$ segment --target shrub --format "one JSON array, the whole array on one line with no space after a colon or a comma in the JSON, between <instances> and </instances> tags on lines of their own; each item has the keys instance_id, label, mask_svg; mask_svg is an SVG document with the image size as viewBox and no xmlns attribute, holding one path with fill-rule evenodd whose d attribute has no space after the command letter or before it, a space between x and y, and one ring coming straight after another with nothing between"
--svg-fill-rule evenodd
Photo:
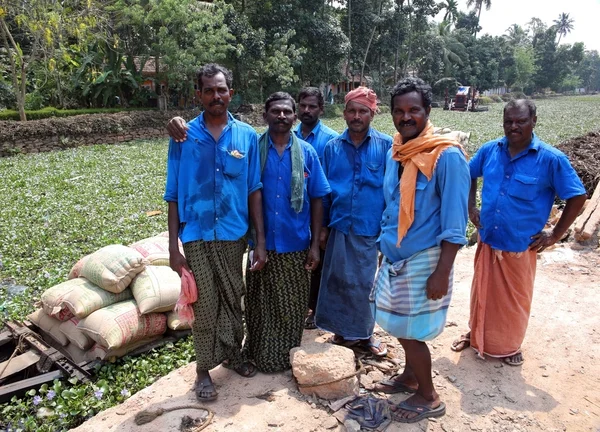
<instances>
[{"instance_id":1,"label":"shrub","mask_svg":"<svg viewBox=\"0 0 600 432\"><path fill-rule=\"evenodd\" d=\"M485 96L481 96L479 99L479 103L483 105L488 105L493 103L494 102L491 97Z\"/></svg>"},{"instance_id":2,"label":"shrub","mask_svg":"<svg viewBox=\"0 0 600 432\"><path fill-rule=\"evenodd\" d=\"M105 114L116 113L126 111L148 111L148 108L130 108L126 109L120 108L107 108L85 109L77 109L63 110L52 107L47 107L39 110L26 110L26 115L28 120L36 120L57 117L67 117L85 114ZM20 120L18 111L11 110L0 111L0 121L5 120Z\"/></svg>"},{"instance_id":3,"label":"shrub","mask_svg":"<svg viewBox=\"0 0 600 432\"><path fill-rule=\"evenodd\" d=\"M502 98L498 95L494 94L495 95L490 95L490 97L494 103L500 103L502 102Z\"/></svg>"}]
</instances>

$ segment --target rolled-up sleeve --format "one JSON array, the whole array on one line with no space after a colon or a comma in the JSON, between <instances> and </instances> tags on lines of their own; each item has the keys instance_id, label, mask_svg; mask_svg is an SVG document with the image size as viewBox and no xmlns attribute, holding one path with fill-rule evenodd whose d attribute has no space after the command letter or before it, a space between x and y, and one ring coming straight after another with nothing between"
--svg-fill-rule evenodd
<instances>
[{"instance_id":1,"label":"rolled-up sleeve","mask_svg":"<svg viewBox=\"0 0 600 432\"><path fill-rule=\"evenodd\" d=\"M310 176L308 180L307 191L310 198L321 198L327 195L332 191L327 180L317 154L315 150L312 147L308 149L306 163L307 167L310 171Z\"/></svg>"},{"instance_id":2,"label":"rolled-up sleeve","mask_svg":"<svg viewBox=\"0 0 600 432\"><path fill-rule=\"evenodd\" d=\"M483 176L483 165L485 158L486 146L482 146L469 161L468 164L471 179L476 179Z\"/></svg>"},{"instance_id":3,"label":"rolled-up sleeve","mask_svg":"<svg viewBox=\"0 0 600 432\"><path fill-rule=\"evenodd\" d=\"M178 202L178 182L181 152L181 143L178 143L171 139L169 144L167 164L167 173L164 200L168 202Z\"/></svg>"},{"instance_id":4,"label":"rolled-up sleeve","mask_svg":"<svg viewBox=\"0 0 600 432\"><path fill-rule=\"evenodd\" d=\"M470 175L469 166L463 154L458 151L450 151L446 150L440 157L436 170L436 186L441 197L441 208L440 212L441 232L436 238L437 245L441 245L442 240L450 243L464 245L467 243L466 234L466 229L468 218L468 196L471 184L472 170Z\"/></svg>"},{"instance_id":5,"label":"rolled-up sleeve","mask_svg":"<svg viewBox=\"0 0 600 432\"><path fill-rule=\"evenodd\" d=\"M262 188L261 177L261 170L257 136L256 134L249 134L250 142L248 148L248 195Z\"/></svg>"},{"instance_id":6,"label":"rolled-up sleeve","mask_svg":"<svg viewBox=\"0 0 600 432\"><path fill-rule=\"evenodd\" d=\"M566 155L558 155L551 166L550 175L552 179L553 187L556 192L556 194L560 199L565 200L585 194L586 191L576 171L575 171Z\"/></svg>"}]
</instances>

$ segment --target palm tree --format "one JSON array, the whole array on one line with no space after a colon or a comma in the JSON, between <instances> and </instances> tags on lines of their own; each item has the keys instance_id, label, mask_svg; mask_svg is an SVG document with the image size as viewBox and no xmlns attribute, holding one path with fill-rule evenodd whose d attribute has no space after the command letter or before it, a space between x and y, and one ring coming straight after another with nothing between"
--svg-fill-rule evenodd
<instances>
[{"instance_id":1,"label":"palm tree","mask_svg":"<svg viewBox=\"0 0 600 432\"><path fill-rule=\"evenodd\" d=\"M444 21L452 23L456 22L458 14L458 2L455 0L445 0L445 2L440 3L441 9L446 11L442 21Z\"/></svg>"},{"instance_id":2,"label":"palm tree","mask_svg":"<svg viewBox=\"0 0 600 432\"><path fill-rule=\"evenodd\" d=\"M491 7L491 0L467 0L467 7L470 7L474 6L474 8L477 12L478 14L477 16L479 21L483 5L485 5L486 10L489 10ZM476 36L476 32L474 36L475 38Z\"/></svg>"},{"instance_id":3,"label":"palm tree","mask_svg":"<svg viewBox=\"0 0 600 432\"><path fill-rule=\"evenodd\" d=\"M464 54L466 50L463 44L457 40L452 31L451 24L444 21L438 24L437 28L434 29L435 33L435 37L439 40L442 47L442 58L444 65L444 73L446 77L452 76L452 65L463 65L463 60L460 54Z\"/></svg>"},{"instance_id":4,"label":"palm tree","mask_svg":"<svg viewBox=\"0 0 600 432\"><path fill-rule=\"evenodd\" d=\"M561 37L566 35L573 30L574 19L570 18L568 13L561 13L558 19L553 21L555 25L558 35L559 33L559 38L557 42L557 46L559 44Z\"/></svg>"},{"instance_id":5,"label":"palm tree","mask_svg":"<svg viewBox=\"0 0 600 432\"><path fill-rule=\"evenodd\" d=\"M506 31L505 37L511 46L515 47L525 45L528 41L528 36L527 31L517 24L512 24Z\"/></svg>"}]
</instances>

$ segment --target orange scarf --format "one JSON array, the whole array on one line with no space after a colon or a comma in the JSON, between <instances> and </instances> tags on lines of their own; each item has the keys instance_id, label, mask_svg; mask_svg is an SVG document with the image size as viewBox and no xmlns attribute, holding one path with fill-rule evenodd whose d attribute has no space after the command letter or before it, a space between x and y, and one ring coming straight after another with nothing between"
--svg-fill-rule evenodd
<instances>
[{"instance_id":1,"label":"orange scarf","mask_svg":"<svg viewBox=\"0 0 600 432\"><path fill-rule=\"evenodd\" d=\"M433 134L433 126L429 120L424 130L415 138L403 144L401 135L396 132L392 147L392 159L401 163L404 167L400 182L400 192L401 200L398 219L398 239L396 247L400 247L401 242L414 220L414 210L417 174L420 170L430 181L441 153L448 148L454 146L460 148L467 158L465 150L456 140Z\"/></svg>"}]
</instances>

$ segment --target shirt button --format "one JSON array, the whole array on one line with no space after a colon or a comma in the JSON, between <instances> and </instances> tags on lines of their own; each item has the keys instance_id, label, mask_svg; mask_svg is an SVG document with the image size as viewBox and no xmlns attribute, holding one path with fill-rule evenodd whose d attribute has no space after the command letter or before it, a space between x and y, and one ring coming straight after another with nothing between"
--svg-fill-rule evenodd
<instances>
[{"instance_id":1,"label":"shirt button","mask_svg":"<svg viewBox=\"0 0 600 432\"><path fill-rule=\"evenodd\" d=\"M500 213L500 210L498 209L495 211L498 213Z\"/></svg>"},{"instance_id":2,"label":"shirt button","mask_svg":"<svg viewBox=\"0 0 600 432\"><path fill-rule=\"evenodd\" d=\"M508 175L507 175L504 177L508 179L511 177Z\"/></svg>"},{"instance_id":3,"label":"shirt button","mask_svg":"<svg viewBox=\"0 0 600 432\"><path fill-rule=\"evenodd\" d=\"M280 180L283 178L281 177L277 178Z\"/></svg>"},{"instance_id":4,"label":"shirt button","mask_svg":"<svg viewBox=\"0 0 600 432\"><path fill-rule=\"evenodd\" d=\"M218 221L220 219L217 217L214 219Z\"/></svg>"},{"instance_id":5,"label":"shirt button","mask_svg":"<svg viewBox=\"0 0 600 432\"><path fill-rule=\"evenodd\" d=\"M278 215L278 212L275 212L276 215Z\"/></svg>"},{"instance_id":6,"label":"shirt button","mask_svg":"<svg viewBox=\"0 0 600 432\"><path fill-rule=\"evenodd\" d=\"M500 195L503 196L506 194L503 192L501 192Z\"/></svg>"},{"instance_id":7,"label":"shirt button","mask_svg":"<svg viewBox=\"0 0 600 432\"><path fill-rule=\"evenodd\" d=\"M220 171L218 167L216 170L218 173Z\"/></svg>"},{"instance_id":8,"label":"shirt button","mask_svg":"<svg viewBox=\"0 0 600 432\"><path fill-rule=\"evenodd\" d=\"M496 226L493 228L497 230L498 228L498 226Z\"/></svg>"},{"instance_id":9,"label":"shirt button","mask_svg":"<svg viewBox=\"0 0 600 432\"><path fill-rule=\"evenodd\" d=\"M280 195L277 195L277 198L280 198Z\"/></svg>"}]
</instances>

